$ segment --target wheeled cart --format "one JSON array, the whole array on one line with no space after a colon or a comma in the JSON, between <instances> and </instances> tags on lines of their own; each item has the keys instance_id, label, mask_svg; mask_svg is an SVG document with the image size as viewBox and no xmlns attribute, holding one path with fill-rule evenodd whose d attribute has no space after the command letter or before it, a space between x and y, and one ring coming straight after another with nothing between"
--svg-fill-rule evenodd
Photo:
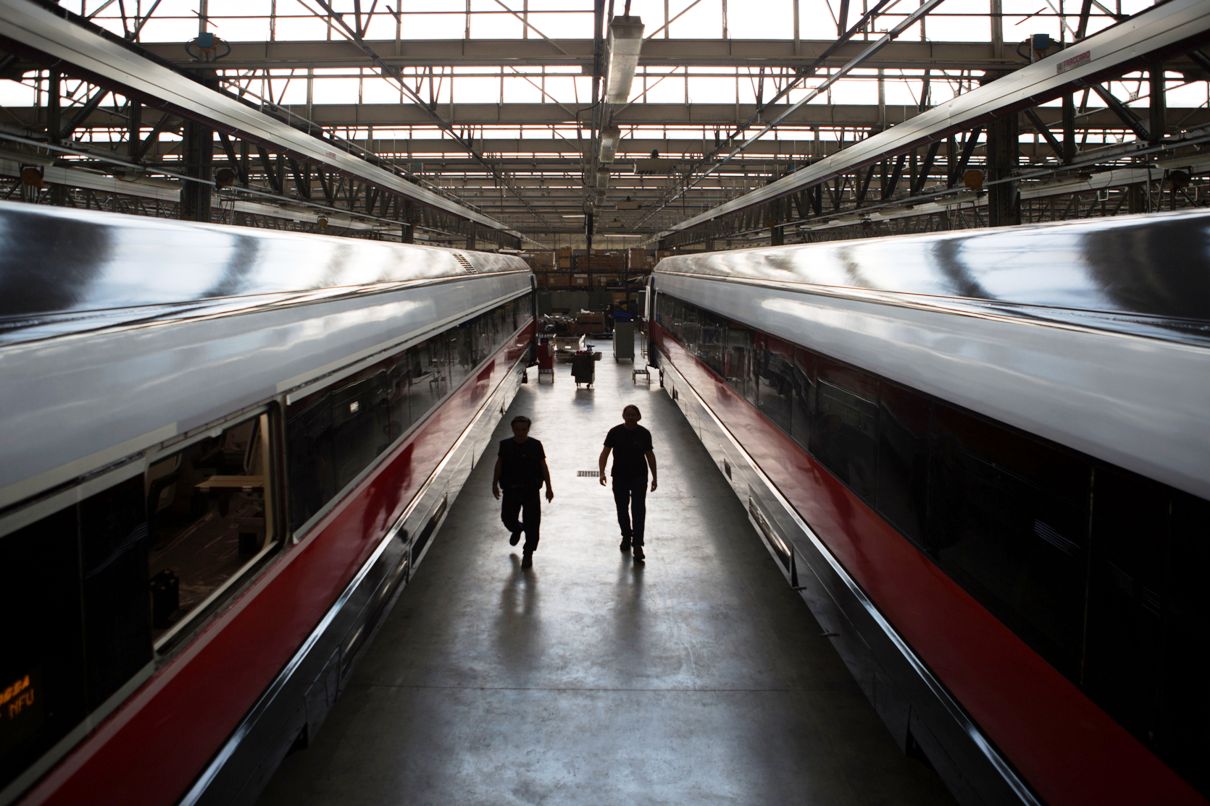
<instances>
[{"instance_id":1,"label":"wheeled cart","mask_svg":"<svg viewBox=\"0 0 1210 806\"><path fill-rule=\"evenodd\" d=\"M584 384L591 388L594 380L595 366L595 358L592 350L582 350L575 353L572 358L571 371L577 386Z\"/></svg>"}]
</instances>

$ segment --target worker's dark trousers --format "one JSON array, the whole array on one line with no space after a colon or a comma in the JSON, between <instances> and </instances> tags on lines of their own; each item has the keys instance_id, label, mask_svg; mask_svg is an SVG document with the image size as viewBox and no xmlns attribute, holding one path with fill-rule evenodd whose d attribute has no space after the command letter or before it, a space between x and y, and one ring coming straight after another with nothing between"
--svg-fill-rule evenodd
<instances>
[{"instance_id":1,"label":"worker's dark trousers","mask_svg":"<svg viewBox=\"0 0 1210 806\"><path fill-rule=\"evenodd\" d=\"M644 475L636 478L613 477L612 489L617 511L619 527L624 538L630 538L633 546L640 547L644 545L645 499L647 488L647 477Z\"/></svg>"},{"instance_id":2,"label":"worker's dark trousers","mask_svg":"<svg viewBox=\"0 0 1210 806\"><path fill-rule=\"evenodd\" d=\"M503 488L501 502L501 519L510 532L524 531L525 535L524 551L531 552L535 550L539 541L539 532L541 517L540 488ZM522 515L524 521L518 521L518 514Z\"/></svg>"}]
</instances>

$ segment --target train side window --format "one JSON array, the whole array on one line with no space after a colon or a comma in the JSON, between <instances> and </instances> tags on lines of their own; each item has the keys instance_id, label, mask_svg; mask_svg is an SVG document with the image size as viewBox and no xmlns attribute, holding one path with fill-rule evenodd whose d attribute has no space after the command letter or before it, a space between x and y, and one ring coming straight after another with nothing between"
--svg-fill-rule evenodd
<instances>
[{"instance_id":1,"label":"train side window","mask_svg":"<svg viewBox=\"0 0 1210 806\"><path fill-rule=\"evenodd\" d=\"M723 355L723 376L736 394L756 406L756 390L752 380L752 332L742 325L735 322L727 322L725 331L727 350Z\"/></svg>"},{"instance_id":2,"label":"train side window","mask_svg":"<svg viewBox=\"0 0 1210 806\"><path fill-rule=\"evenodd\" d=\"M878 437L878 473L876 487L876 510L913 543L921 544L927 503L928 461L930 406L925 395L883 380L879 388Z\"/></svg>"},{"instance_id":3,"label":"train side window","mask_svg":"<svg viewBox=\"0 0 1210 806\"><path fill-rule=\"evenodd\" d=\"M1205 694L1205 658L1210 656L1210 601L1205 595L1206 573L1210 565L1210 502L1181 492L1172 492L1170 574L1164 619L1164 644L1166 652L1162 665L1161 712L1157 721L1156 742L1162 755L1204 793L1210 792L1210 767L1205 763L1210 754L1210 705Z\"/></svg>"},{"instance_id":4,"label":"train side window","mask_svg":"<svg viewBox=\"0 0 1210 806\"><path fill-rule=\"evenodd\" d=\"M162 645L199 614L274 545L275 534L269 497L271 478L269 474L268 414L261 414L228 427L216 437L207 437L153 464L145 476L150 537L149 569L154 639Z\"/></svg>"},{"instance_id":5,"label":"train side window","mask_svg":"<svg viewBox=\"0 0 1210 806\"><path fill-rule=\"evenodd\" d=\"M1169 550L1170 491L1159 483L1115 468L1097 467L1093 488L1092 555L1084 684L1090 694L1132 732L1145 735L1154 731L1153 710L1158 699L1163 651L1163 594L1165 590Z\"/></svg>"},{"instance_id":6,"label":"train side window","mask_svg":"<svg viewBox=\"0 0 1210 806\"><path fill-rule=\"evenodd\" d=\"M476 364L474 332L472 322L465 322L447 332L447 340L449 344L450 372L450 389L458 388L468 376L472 367Z\"/></svg>"},{"instance_id":7,"label":"train side window","mask_svg":"<svg viewBox=\"0 0 1210 806\"><path fill-rule=\"evenodd\" d=\"M682 316L680 329L682 345L693 355L705 361L705 348L702 341L707 337L705 331L708 326L712 336L716 329L703 324L704 321L699 310L691 304L681 302L681 309Z\"/></svg>"},{"instance_id":8,"label":"train side window","mask_svg":"<svg viewBox=\"0 0 1210 806\"><path fill-rule=\"evenodd\" d=\"M333 432L333 441L336 488L340 489L350 483L390 445L391 437L388 378L386 368L380 362L340 382L329 391Z\"/></svg>"},{"instance_id":9,"label":"train side window","mask_svg":"<svg viewBox=\"0 0 1210 806\"><path fill-rule=\"evenodd\" d=\"M412 422L418 421L444 396L449 386L446 364L446 336L441 334L409 349L406 356L411 369L410 373L409 400Z\"/></svg>"},{"instance_id":10,"label":"train side window","mask_svg":"<svg viewBox=\"0 0 1210 806\"><path fill-rule=\"evenodd\" d=\"M80 557L76 509L74 505L0 538L0 608L4 615L4 651L0 653L0 790L84 719L87 712L87 679L85 666L80 579Z\"/></svg>"},{"instance_id":11,"label":"train side window","mask_svg":"<svg viewBox=\"0 0 1210 806\"><path fill-rule=\"evenodd\" d=\"M791 435L804 450L808 450L810 429L816 397L815 392L816 381L815 354L802 348L795 348L793 362L793 402L791 414Z\"/></svg>"},{"instance_id":12,"label":"train side window","mask_svg":"<svg viewBox=\"0 0 1210 806\"><path fill-rule=\"evenodd\" d=\"M871 374L820 356L817 360L818 383L810 444L812 453L854 492L868 502L873 502L877 465L877 381Z\"/></svg>"},{"instance_id":13,"label":"train side window","mask_svg":"<svg viewBox=\"0 0 1210 806\"><path fill-rule=\"evenodd\" d=\"M153 659L148 590L148 534L143 477L136 476L89 497L78 505L82 555L84 629L88 671L89 707L95 709Z\"/></svg>"},{"instance_id":14,"label":"train side window","mask_svg":"<svg viewBox=\"0 0 1210 806\"><path fill-rule=\"evenodd\" d=\"M685 333L685 306L680 300L663 293L657 299L657 304L659 308L660 323L671 335L682 343L687 345Z\"/></svg>"},{"instance_id":15,"label":"train side window","mask_svg":"<svg viewBox=\"0 0 1210 806\"><path fill-rule=\"evenodd\" d=\"M932 463L927 543L938 565L1061 671L1072 676L1079 662L1085 594L1085 554L1091 474L1091 463L1074 453L947 405L934 405L937 439Z\"/></svg>"},{"instance_id":16,"label":"train side window","mask_svg":"<svg viewBox=\"0 0 1210 806\"><path fill-rule=\"evenodd\" d=\"M328 389L322 389L294 402L288 407L286 416L289 504L291 529L297 530L334 497L338 490L333 455L333 427Z\"/></svg>"},{"instance_id":17,"label":"train side window","mask_svg":"<svg viewBox=\"0 0 1210 806\"><path fill-rule=\"evenodd\" d=\"M794 348L781 340L758 333L754 333L754 369L757 404L760 411L786 433L790 434L793 429L791 424L794 392L794 370L793 366Z\"/></svg>"},{"instance_id":18,"label":"train side window","mask_svg":"<svg viewBox=\"0 0 1210 806\"><path fill-rule=\"evenodd\" d=\"M719 376L726 378L726 369L724 362L727 335L724 322L708 312L698 311L701 316L700 336L697 349L699 358Z\"/></svg>"},{"instance_id":19,"label":"train side window","mask_svg":"<svg viewBox=\"0 0 1210 806\"><path fill-rule=\"evenodd\" d=\"M412 423L409 396L411 382L409 365L405 354L392 359L387 369L386 389L390 438L392 442L406 432Z\"/></svg>"}]
</instances>

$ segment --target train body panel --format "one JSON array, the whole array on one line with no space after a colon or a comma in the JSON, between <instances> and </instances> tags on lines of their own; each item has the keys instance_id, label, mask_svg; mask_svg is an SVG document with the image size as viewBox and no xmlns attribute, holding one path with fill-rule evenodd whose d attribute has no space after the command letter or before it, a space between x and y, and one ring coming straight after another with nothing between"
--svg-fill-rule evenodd
<instances>
[{"instance_id":1,"label":"train body panel","mask_svg":"<svg viewBox=\"0 0 1210 806\"><path fill-rule=\"evenodd\" d=\"M0 260L0 286L17 291L0 301L0 426L5 434L0 479L0 565L13 577L0 591L5 607L33 608L39 619L14 634L0 672L30 690L38 703L5 728L0 802L250 802L291 743L317 729L366 637L431 546L431 539L521 382L534 337L532 273L515 257L297 235L0 204L0 237L10 249Z\"/></svg>"},{"instance_id":2,"label":"train body panel","mask_svg":"<svg viewBox=\"0 0 1210 806\"><path fill-rule=\"evenodd\" d=\"M519 273L444 281L370 295L360 294L319 305L298 305L184 323L138 327L15 345L0 351L0 373L6 380L0 392L0 427L11 435L0 470L0 507L215 420L223 415L427 335L470 311L485 309L528 290L528 275Z\"/></svg>"},{"instance_id":3,"label":"train body panel","mask_svg":"<svg viewBox=\"0 0 1210 806\"><path fill-rule=\"evenodd\" d=\"M485 402L488 393L515 369L519 355L515 346L508 346L452 397L451 408L438 411L316 526L229 605L182 654L157 671L150 682L29 794L32 802L70 803L86 801L99 791L114 802L154 804L179 800L258 697L309 635L388 530L425 483L467 425L467 414ZM532 335L532 324L522 332Z\"/></svg>"},{"instance_id":4,"label":"train body panel","mask_svg":"<svg viewBox=\"0 0 1210 806\"><path fill-rule=\"evenodd\" d=\"M1210 429L1205 428L1205 403L1210 400L1210 351L1194 345L1039 324L1028 326L983 314L954 315L937 310L831 297L790 289L757 287L735 294L736 283L672 276L660 279L660 289L740 322L760 322L764 331L791 342L808 337L813 345L831 356L1082 451L1204 497L1210 497ZM1120 382L1127 371L1136 382ZM1151 416L1157 409L1166 412L1163 418Z\"/></svg>"},{"instance_id":5,"label":"train body panel","mask_svg":"<svg viewBox=\"0 0 1210 806\"><path fill-rule=\"evenodd\" d=\"M784 435L671 338L657 336L661 356L709 410L697 416L699 434L712 456L726 456L735 492L747 506L753 498L770 511L783 496L895 630L967 712L996 748L1030 781L1047 783L1037 788L1044 802L1132 802L1199 803L1201 798L1079 690L900 535L830 473ZM916 675L906 668L890 669L884 648L856 674L866 684L874 675L897 681ZM955 785L955 791L975 793L981 801L1004 787L1003 780ZM893 700L875 703L881 712L901 710L905 721L911 707L867 685L867 695ZM806 535L789 527L783 531L800 557L813 553ZM981 772L969 764L955 773L967 779L978 779ZM772 490L754 495L762 475L772 482ZM839 600L833 605L840 611L853 610L853 603ZM943 750L958 757L970 756L950 744ZM744 475L746 461L753 463L760 473ZM987 767L1002 762L985 756L979 760ZM1077 756L1066 751L1070 747L1084 748ZM1004 706L1013 702L1026 711Z\"/></svg>"},{"instance_id":6,"label":"train body panel","mask_svg":"<svg viewBox=\"0 0 1210 806\"><path fill-rule=\"evenodd\" d=\"M1210 437L1205 404L1210 398L1210 295L1198 292L1210 276L1210 215L1197 214L677 256L660 262L651 278L653 338L664 381L741 500L768 549L811 608L901 745L919 744L962 801L1134 802L1204 803L1196 718L1180 705L1201 698L1187 669L1205 642L1195 575L1180 571L1197 554L1210 513Z\"/></svg>"}]
</instances>

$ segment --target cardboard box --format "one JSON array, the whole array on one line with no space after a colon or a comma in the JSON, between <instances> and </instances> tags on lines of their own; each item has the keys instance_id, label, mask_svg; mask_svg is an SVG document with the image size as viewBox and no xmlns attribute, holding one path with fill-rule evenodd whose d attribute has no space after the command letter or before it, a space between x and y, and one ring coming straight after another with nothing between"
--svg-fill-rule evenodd
<instances>
[{"instance_id":1,"label":"cardboard box","mask_svg":"<svg viewBox=\"0 0 1210 806\"><path fill-rule=\"evenodd\" d=\"M531 269L536 272L552 271L555 269L554 252L533 252L525 255L524 259Z\"/></svg>"}]
</instances>

